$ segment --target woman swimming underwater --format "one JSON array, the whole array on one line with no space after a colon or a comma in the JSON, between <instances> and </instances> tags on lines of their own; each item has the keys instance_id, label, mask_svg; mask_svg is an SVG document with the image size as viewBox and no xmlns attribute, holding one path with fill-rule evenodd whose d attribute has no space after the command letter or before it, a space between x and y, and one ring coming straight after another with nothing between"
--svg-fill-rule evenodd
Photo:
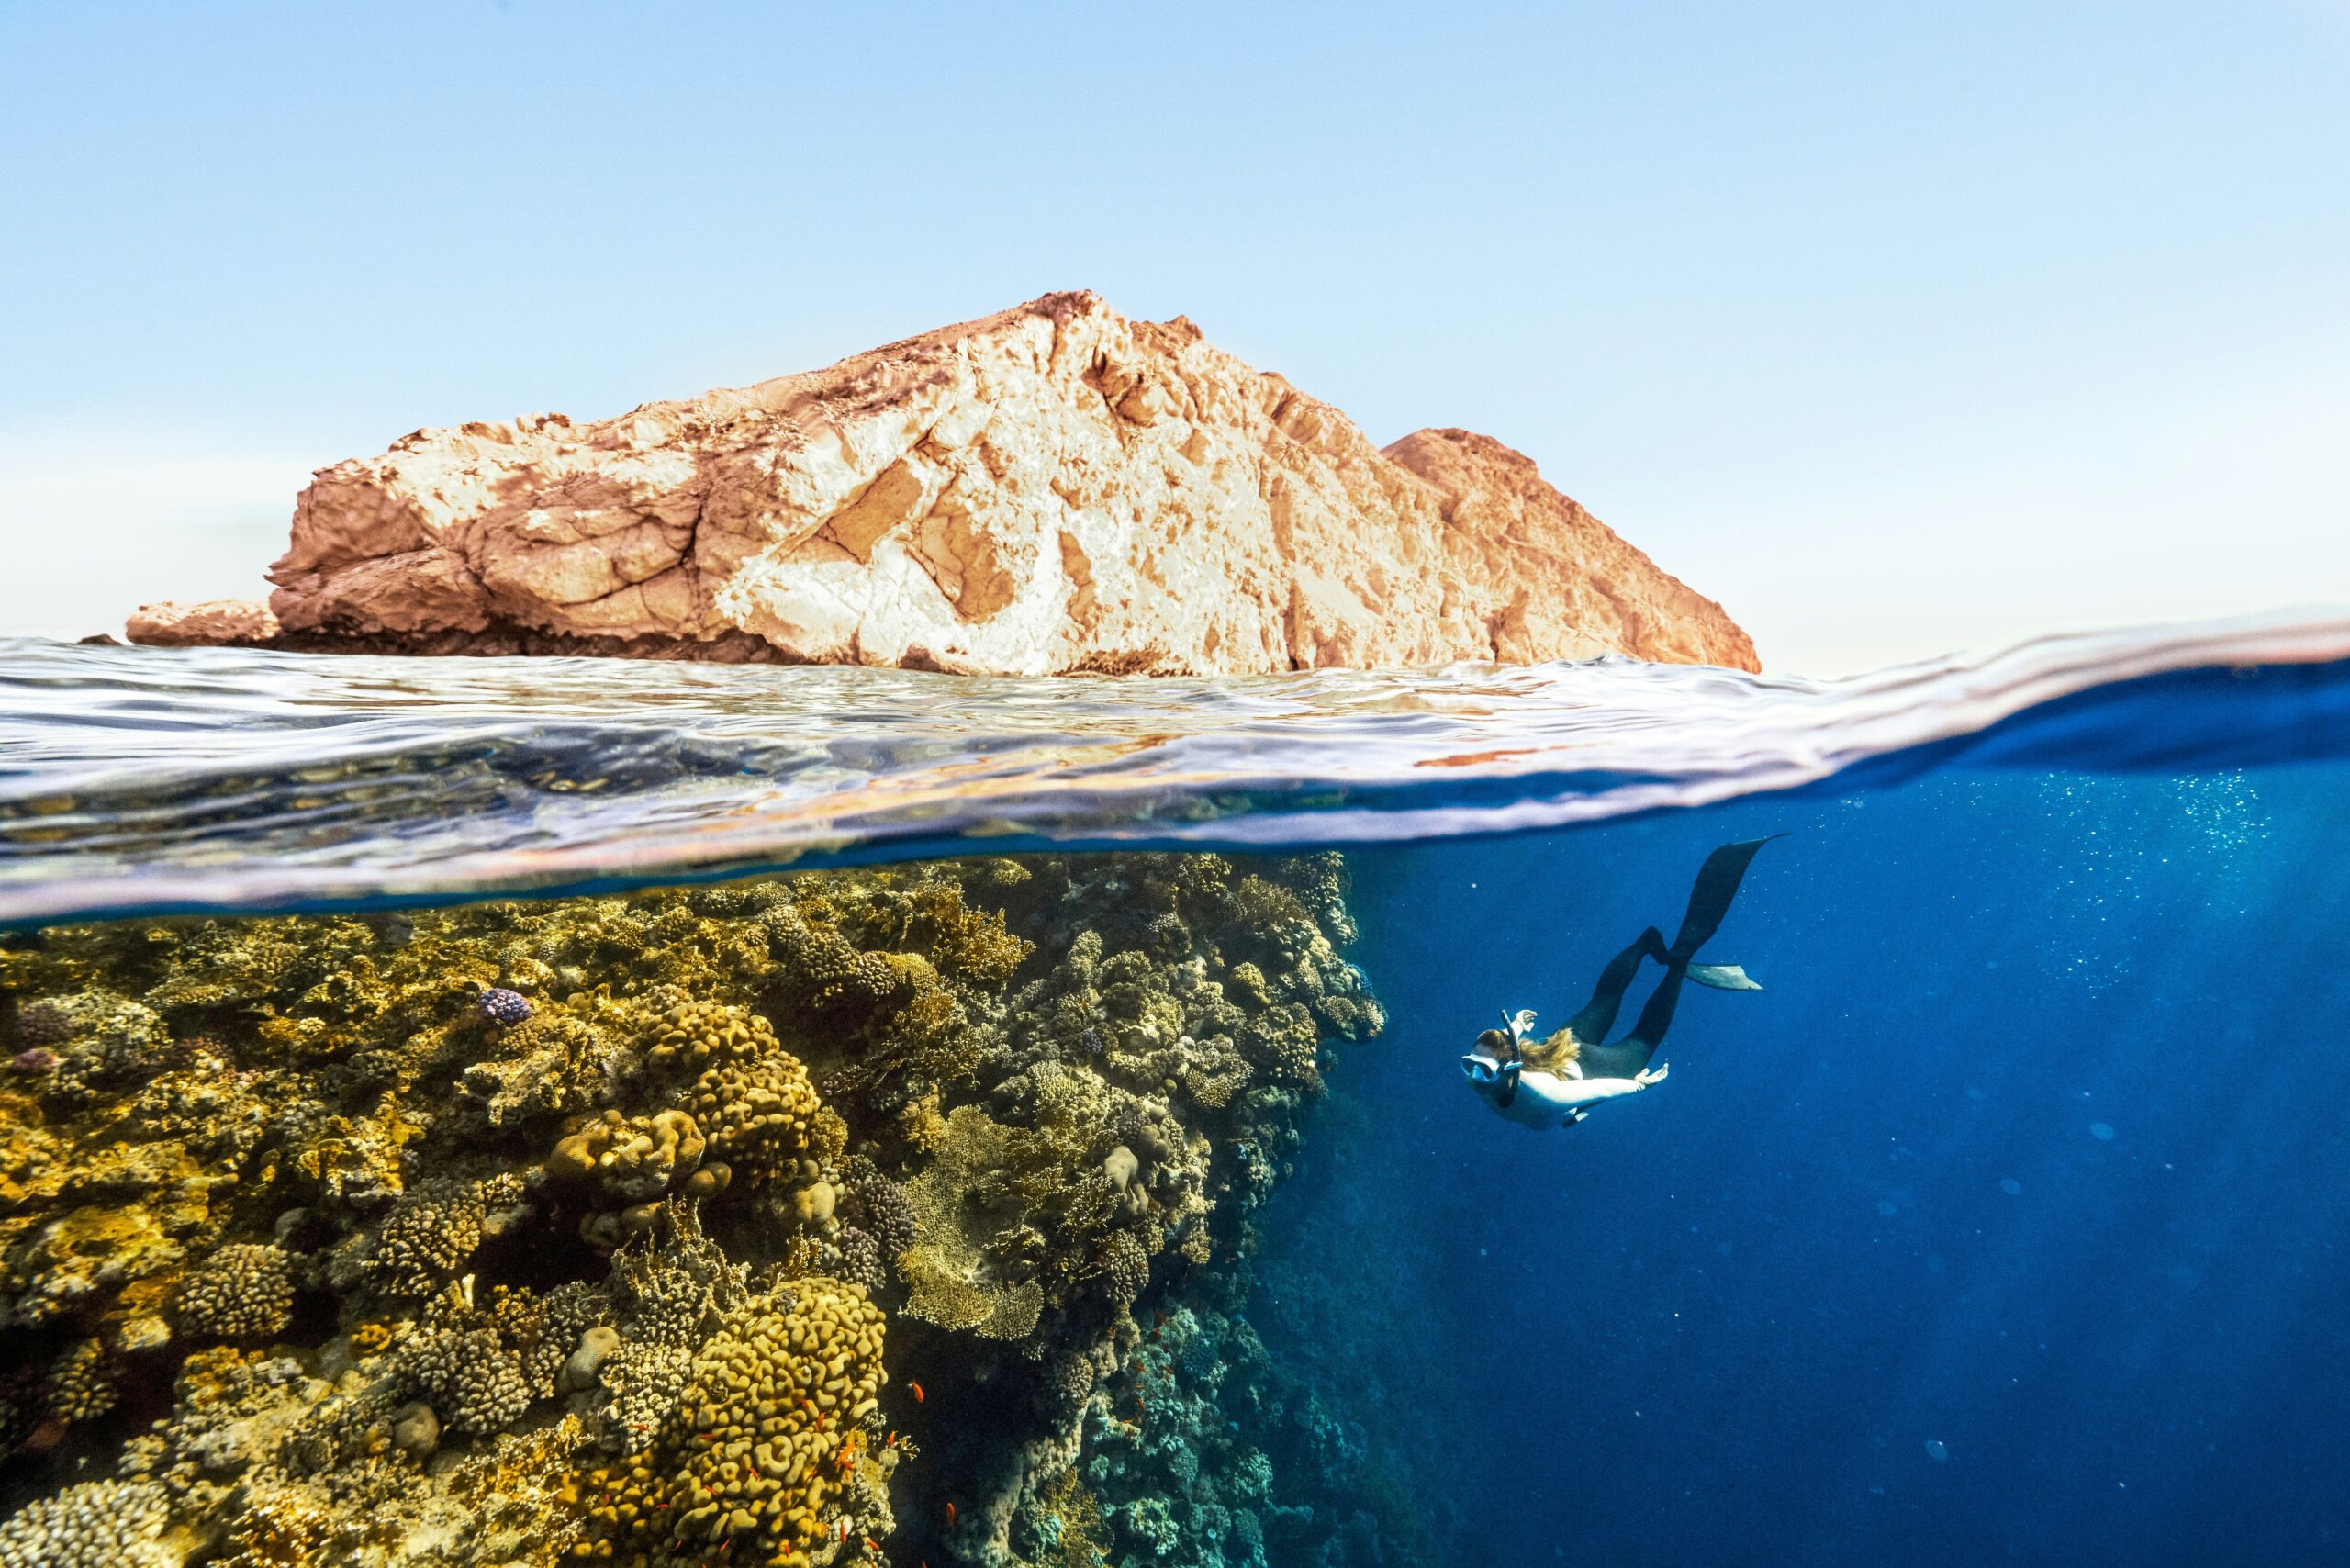
<instances>
[{"instance_id":1,"label":"woman swimming underwater","mask_svg":"<svg viewBox=\"0 0 2350 1568\"><path fill-rule=\"evenodd\" d=\"M1697 875L1679 933L1669 948L1653 925L1606 964L1591 999L1561 1029L1542 1041L1530 1038L1535 1014L1526 1009L1507 1018L1506 1030L1486 1030L1460 1060L1466 1082L1499 1114L1529 1128L1571 1126L1585 1118L1587 1104L1644 1089L1667 1078L1669 1064L1648 1067L1671 1023L1684 979L1719 990L1762 991L1738 965L1700 965L1690 961L1723 920L1753 857L1770 838L1725 845L1709 855ZM1629 1034L1612 1044L1602 1043L1644 958L1665 966L1666 973Z\"/></svg>"}]
</instances>

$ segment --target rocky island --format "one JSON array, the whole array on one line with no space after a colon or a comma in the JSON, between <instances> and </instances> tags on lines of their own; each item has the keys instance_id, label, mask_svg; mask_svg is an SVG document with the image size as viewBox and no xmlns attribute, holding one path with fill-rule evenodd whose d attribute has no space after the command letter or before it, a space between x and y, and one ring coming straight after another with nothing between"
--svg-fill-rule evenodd
<instances>
[{"instance_id":1,"label":"rocky island","mask_svg":"<svg viewBox=\"0 0 2350 1568\"><path fill-rule=\"evenodd\" d=\"M1380 450L1339 410L1211 345L1189 321L1130 322L1092 294L1074 291L874 350L825 369L579 423L556 413L415 431L380 455L322 468L299 498L270 601L150 605L129 622L132 642L428 654L571 654L896 666L976 674L1233 674L1486 660L1518 663L1617 655L1758 669L1751 642L1718 604L1686 587L1542 479L1529 458L1465 430L1422 430Z\"/></svg>"}]
</instances>

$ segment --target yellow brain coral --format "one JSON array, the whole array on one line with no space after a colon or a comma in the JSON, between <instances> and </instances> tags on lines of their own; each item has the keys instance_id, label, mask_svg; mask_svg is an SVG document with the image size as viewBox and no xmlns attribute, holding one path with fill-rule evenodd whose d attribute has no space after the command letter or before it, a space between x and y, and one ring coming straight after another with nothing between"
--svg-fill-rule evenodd
<instances>
[{"instance_id":1,"label":"yellow brain coral","mask_svg":"<svg viewBox=\"0 0 2350 1568\"><path fill-rule=\"evenodd\" d=\"M846 1531L862 1537L887 1530L881 1518L847 1518L843 1506L871 1494L857 1487L859 1463L872 1449L883 1370L885 1320L862 1286L814 1275L736 1310L693 1358L688 1388L658 1444L633 1461L593 1474L582 1497L598 1537L573 1549L576 1557L610 1559L638 1568L697 1568L722 1551L728 1562L807 1568L815 1553Z\"/></svg>"},{"instance_id":2,"label":"yellow brain coral","mask_svg":"<svg viewBox=\"0 0 2350 1568\"><path fill-rule=\"evenodd\" d=\"M813 1144L832 1141L831 1129L820 1124L821 1100L801 1062L783 1048L768 1021L740 1008L688 1001L666 1014L648 1055L655 1066L699 1072L677 1098L707 1141L711 1155L758 1173L772 1170L806 1154Z\"/></svg>"}]
</instances>

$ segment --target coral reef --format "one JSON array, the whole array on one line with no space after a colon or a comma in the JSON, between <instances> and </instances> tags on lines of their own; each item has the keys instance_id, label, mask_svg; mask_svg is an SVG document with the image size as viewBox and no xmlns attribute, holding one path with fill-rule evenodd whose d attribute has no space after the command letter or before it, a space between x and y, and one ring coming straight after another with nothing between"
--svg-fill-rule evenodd
<instances>
[{"instance_id":1,"label":"coral reef","mask_svg":"<svg viewBox=\"0 0 2350 1568\"><path fill-rule=\"evenodd\" d=\"M1303 1419L1243 1320L1259 1207L1287 1168L1341 1047L1378 1033L1381 1008L1340 950L1354 932L1337 856L1243 863L1207 854L991 858L797 875L691 890L355 915L153 920L49 928L0 944L0 1010L17 1070L0 1077L0 1561L93 1561L477 1565L566 1562L969 1564L1261 1562L1265 1539L1342 1525L1305 1480L1271 1473L1252 1422Z\"/></svg>"},{"instance_id":2,"label":"coral reef","mask_svg":"<svg viewBox=\"0 0 2350 1568\"><path fill-rule=\"evenodd\" d=\"M52 1496L39 1499L0 1525L0 1568L175 1568L185 1557L163 1540L169 1521L168 1499L162 1487L100 1479L70 1486Z\"/></svg>"},{"instance_id":3,"label":"coral reef","mask_svg":"<svg viewBox=\"0 0 2350 1568\"><path fill-rule=\"evenodd\" d=\"M178 1295L178 1324L185 1333L225 1338L267 1338L285 1329L297 1291L293 1257L272 1244L233 1243L221 1248L184 1277Z\"/></svg>"},{"instance_id":4,"label":"coral reef","mask_svg":"<svg viewBox=\"0 0 2350 1568\"><path fill-rule=\"evenodd\" d=\"M497 1025L510 1025L524 1022L532 1016L533 1009L530 1000L516 991L502 986L489 988L483 992L476 1002L476 1009L484 1018Z\"/></svg>"},{"instance_id":5,"label":"coral reef","mask_svg":"<svg viewBox=\"0 0 2350 1568\"><path fill-rule=\"evenodd\" d=\"M431 1295L441 1282L454 1275L480 1244L485 1215L481 1193L472 1185L443 1182L419 1189L399 1203L381 1225L368 1265L385 1289L399 1295Z\"/></svg>"},{"instance_id":6,"label":"coral reef","mask_svg":"<svg viewBox=\"0 0 2350 1568\"><path fill-rule=\"evenodd\" d=\"M678 1411L684 1415L645 1455L588 1478L581 1495L596 1495L588 1518L604 1537L574 1549L580 1557L605 1555L599 1546L616 1536L632 1549L630 1559L665 1567L704 1562L711 1551L742 1544L745 1560L802 1568L826 1547L891 1533L886 1483L897 1461L878 1417L885 1320L861 1286L808 1276L737 1308L694 1356Z\"/></svg>"}]
</instances>

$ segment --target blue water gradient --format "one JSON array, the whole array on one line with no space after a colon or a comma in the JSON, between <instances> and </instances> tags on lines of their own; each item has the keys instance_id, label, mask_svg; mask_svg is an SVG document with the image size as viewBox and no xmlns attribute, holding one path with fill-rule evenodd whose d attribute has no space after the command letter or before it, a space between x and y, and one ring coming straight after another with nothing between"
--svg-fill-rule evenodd
<instances>
[{"instance_id":1,"label":"blue water gradient","mask_svg":"<svg viewBox=\"0 0 2350 1568\"><path fill-rule=\"evenodd\" d=\"M1546 837L1354 855L1365 969L1382 980L1391 1031L1345 1069L1339 1103L1283 1198L1257 1315L1282 1354L1315 1366L1363 1425L1363 1444L1419 1456L1408 1484L1458 1563L2343 1562L2350 1552L2350 1064L2343 1022L2350 1014L2350 767L2338 759L2167 774L1962 769L1836 795L1756 800ZM1581 1004L1599 963L1647 923L1673 929L1695 867L1715 843L1774 832L1707 958L1745 963L1768 989L1759 996L1692 991L1663 1048L1671 1078L1569 1131L1533 1134L1500 1121L1457 1081L1454 1057L1505 1008L1536 1006L1554 1025Z\"/></svg>"}]
</instances>

